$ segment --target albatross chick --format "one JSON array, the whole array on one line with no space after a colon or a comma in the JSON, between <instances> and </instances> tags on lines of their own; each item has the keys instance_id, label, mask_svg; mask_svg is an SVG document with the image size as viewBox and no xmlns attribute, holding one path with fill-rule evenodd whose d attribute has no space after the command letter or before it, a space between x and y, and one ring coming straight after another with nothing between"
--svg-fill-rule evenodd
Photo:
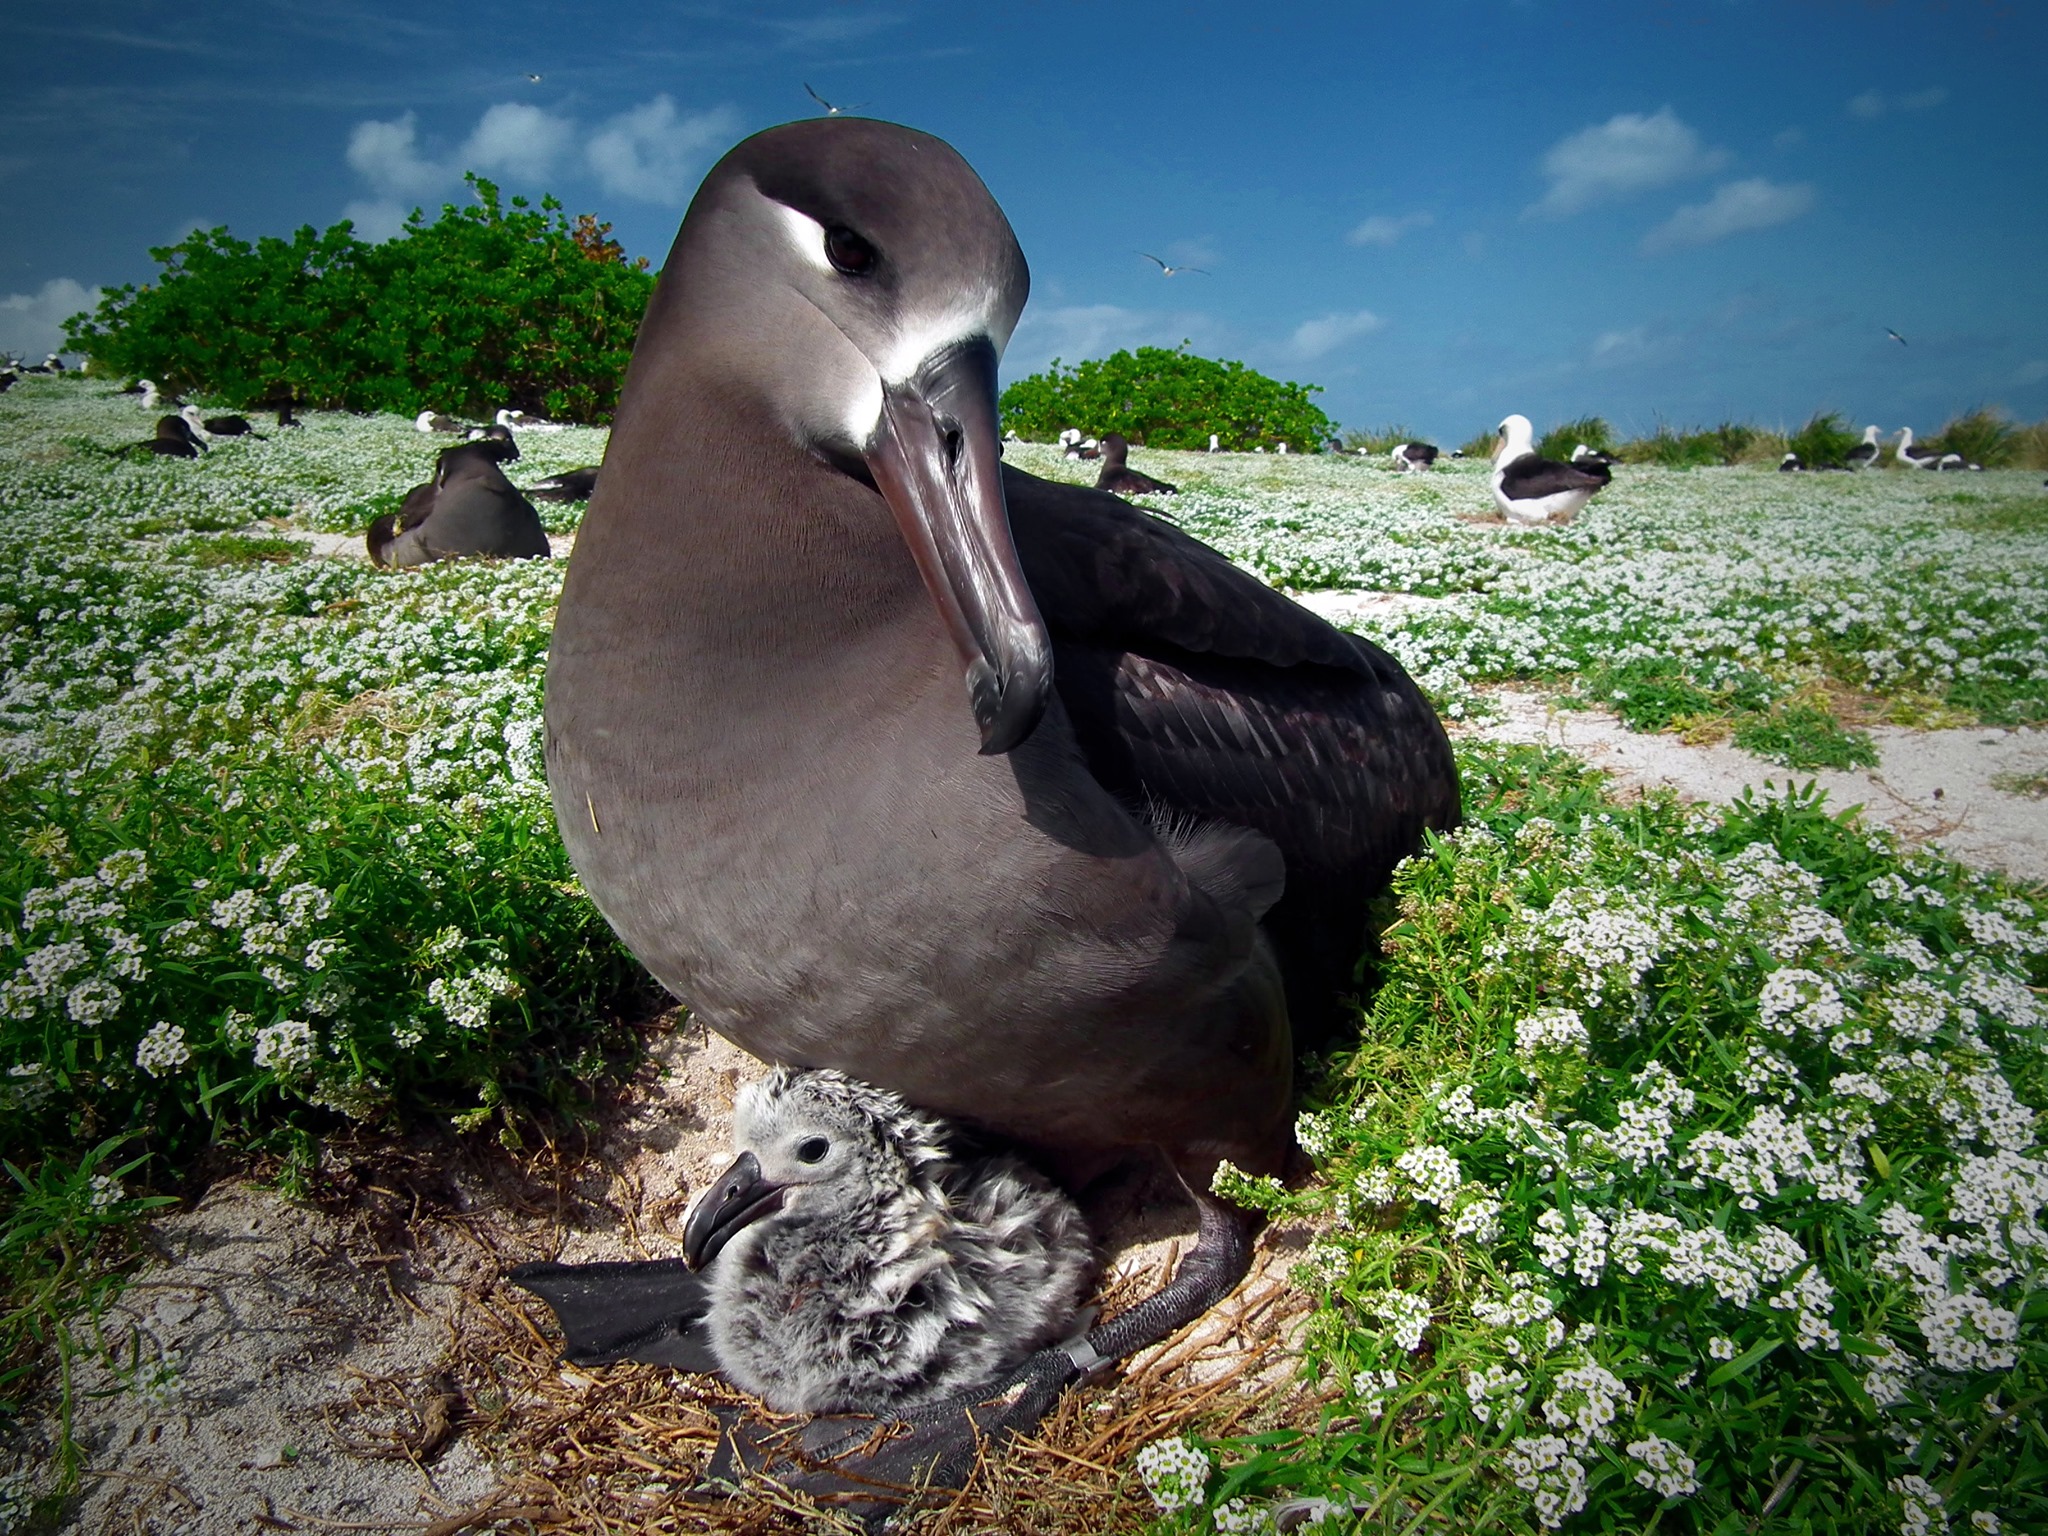
<instances>
[{"instance_id":1,"label":"albatross chick","mask_svg":"<svg viewBox=\"0 0 2048 1536\"><path fill-rule=\"evenodd\" d=\"M781 1412L893 1412L929 1405L982 1384L1070 1332L1093 1265L1089 1231L1074 1204L1045 1178L1014 1157L959 1158L949 1148L945 1125L910 1108L901 1098L834 1071L784 1069L743 1089L734 1111L738 1158L697 1201L686 1225L686 1255L709 1278L709 1341L725 1375Z\"/></svg>"}]
</instances>

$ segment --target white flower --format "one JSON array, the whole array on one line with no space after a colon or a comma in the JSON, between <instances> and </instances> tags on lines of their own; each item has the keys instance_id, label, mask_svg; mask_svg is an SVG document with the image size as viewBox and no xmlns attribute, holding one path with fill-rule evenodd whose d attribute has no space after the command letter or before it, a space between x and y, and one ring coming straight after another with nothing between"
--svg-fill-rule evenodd
<instances>
[{"instance_id":1,"label":"white flower","mask_svg":"<svg viewBox=\"0 0 2048 1536\"><path fill-rule=\"evenodd\" d=\"M1365 1313L1386 1323L1386 1335L1399 1348L1412 1352L1420 1347L1432 1315L1430 1306L1426 1297L1398 1289L1386 1289L1361 1296L1359 1305Z\"/></svg>"},{"instance_id":2,"label":"white flower","mask_svg":"<svg viewBox=\"0 0 2048 1536\"><path fill-rule=\"evenodd\" d=\"M1738 1348L1734 1340L1725 1336L1716 1336L1707 1341L1707 1353L1714 1359L1724 1361L1733 1359L1738 1352Z\"/></svg>"},{"instance_id":3,"label":"white flower","mask_svg":"<svg viewBox=\"0 0 2048 1536\"><path fill-rule=\"evenodd\" d=\"M1948 1522L1943 1500L1938 1492L1923 1478L1917 1475L1907 1475L1889 1480L1887 1487L1900 1496L1902 1503L1900 1530L1903 1536L1936 1536L1947 1529Z\"/></svg>"},{"instance_id":4,"label":"white flower","mask_svg":"<svg viewBox=\"0 0 2048 1536\"><path fill-rule=\"evenodd\" d=\"M1551 1391L1542 1408L1543 1419L1554 1429L1563 1430L1575 1449L1611 1439L1610 1425L1619 1407L1628 1401L1628 1390L1617 1377L1600 1365L1589 1363L1561 1371L1552 1380Z\"/></svg>"},{"instance_id":5,"label":"white flower","mask_svg":"<svg viewBox=\"0 0 2048 1536\"><path fill-rule=\"evenodd\" d=\"M1221 1503L1212 1512L1211 1518L1217 1531L1232 1536L1269 1530L1272 1524L1266 1509L1239 1496Z\"/></svg>"},{"instance_id":6,"label":"white flower","mask_svg":"<svg viewBox=\"0 0 2048 1536\"><path fill-rule=\"evenodd\" d=\"M1480 1195L1469 1199L1459 1206L1451 1223L1450 1232L1453 1237L1466 1240L1481 1246L1489 1246L1500 1241L1502 1202L1489 1195Z\"/></svg>"},{"instance_id":7,"label":"white flower","mask_svg":"<svg viewBox=\"0 0 2048 1536\"><path fill-rule=\"evenodd\" d=\"M1521 1392L1526 1385L1526 1377L1519 1371L1505 1364L1482 1368L1467 1374L1465 1389L1475 1417L1482 1423L1490 1423L1495 1413L1500 1412L1504 1418L1520 1405Z\"/></svg>"},{"instance_id":8,"label":"white flower","mask_svg":"<svg viewBox=\"0 0 2048 1536\"><path fill-rule=\"evenodd\" d=\"M1678 1446L1654 1434L1626 1445L1628 1457L1640 1464L1633 1478L1642 1487L1652 1489L1665 1498L1675 1498L1697 1491L1696 1462Z\"/></svg>"},{"instance_id":9,"label":"white flower","mask_svg":"<svg viewBox=\"0 0 2048 1536\"><path fill-rule=\"evenodd\" d=\"M1515 1023L1516 1053L1528 1060L1546 1054L1584 1056L1590 1048L1590 1037L1577 1009L1554 1007L1541 1010Z\"/></svg>"},{"instance_id":10,"label":"white flower","mask_svg":"<svg viewBox=\"0 0 2048 1536\"><path fill-rule=\"evenodd\" d=\"M1555 1528L1571 1515L1585 1508L1587 1473L1568 1442L1555 1435L1523 1436L1514 1441L1503 1456L1504 1469L1516 1486L1530 1493L1537 1518L1547 1528Z\"/></svg>"},{"instance_id":11,"label":"white flower","mask_svg":"<svg viewBox=\"0 0 2048 1536\"><path fill-rule=\"evenodd\" d=\"M1204 1500L1207 1483L1213 1469L1209 1456L1200 1448L1182 1437L1167 1437L1152 1442L1140 1449L1135 1459L1138 1471L1156 1507L1164 1513L1199 1506Z\"/></svg>"},{"instance_id":12,"label":"white flower","mask_svg":"<svg viewBox=\"0 0 2048 1536\"><path fill-rule=\"evenodd\" d=\"M118 1012L122 998L120 990L103 977L94 975L71 989L66 998L66 1013L78 1024L88 1027L95 1026L111 1018Z\"/></svg>"},{"instance_id":13,"label":"white flower","mask_svg":"<svg viewBox=\"0 0 2048 1536\"><path fill-rule=\"evenodd\" d=\"M161 1077L187 1062L192 1055L182 1026L159 1020L147 1033L137 1047L136 1065L153 1077Z\"/></svg>"},{"instance_id":14,"label":"white flower","mask_svg":"<svg viewBox=\"0 0 2048 1536\"><path fill-rule=\"evenodd\" d=\"M316 1052L312 1029L309 1023L297 1020L285 1020L256 1030L254 1044L254 1062L260 1068L267 1068L285 1074L304 1068L314 1060Z\"/></svg>"},{"instance_id":15,"label":"white flower","mask_svg":"<svg viewBox=\"0 0 2048 1536\"><path fill-rule=\"evenodd\" d=\"M1352 1379L1352 1391L1361 1409L1369 1419L1376 1421L1382 1417L1388 1399L1398 1387L1398 1377L1394 1371L1365 1369L1355 1372Z\"/></svg>"},{"instance_id":16,"label":"white flower","mask_svg":"<svg viewBox=\"0 0 2048 1536\"><path fill-rule=\"evenodd\" d=\"M1405 1152L1395 1160L1395 1167L1417 1199L1441 1208L1449 1206L1463 1183L1463 1173L1456 1159L1446 1148L1436 1145L1425 1145Z\"/></svg>"}]
</instances>

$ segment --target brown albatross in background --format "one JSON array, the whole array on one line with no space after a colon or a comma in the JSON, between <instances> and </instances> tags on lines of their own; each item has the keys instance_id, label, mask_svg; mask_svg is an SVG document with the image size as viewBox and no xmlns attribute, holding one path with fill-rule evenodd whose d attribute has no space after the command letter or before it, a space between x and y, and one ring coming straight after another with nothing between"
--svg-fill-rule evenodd
<instances>
[{"instance_id":1,"label":"brown albatross in background","mask_svg":"<svg viewBox=\"0 0 2048 1536\"><path fill-rule=\"evenodd\" d=\"M1026 264L1004 215L965 161L943 141L897 125L838 116L773 128L738 145L706 178L685 218L640 332L603 470L565 579L547 675L547 762L559 826L587 891L632 950L705 1023L768 1062L836 1069L1021 1142L1069 1170L1141 1146L1164 1153L1200 1208L1200 1239L1166 1290L862 1458L865 1475L958 1476L978 1430L1031 1421L1084 1366L1160 1339L1225 1295L1246 1270L1254 1221L1208 1192L1219 1161L1277 1173L1289 1153L1296 1023L1326 1024L1362 947L1366 907L1397 861L1458 816L1456 771L1441 724L1410 679L1384 651L1331 627L1168 524L1101 492L1044 481L999 463L996 367L1029 289ZM625 1266L611 1318L603 1274L578 1284L583 1321L621 1325L649 1271Z\"/></svg>"}]
</instances>

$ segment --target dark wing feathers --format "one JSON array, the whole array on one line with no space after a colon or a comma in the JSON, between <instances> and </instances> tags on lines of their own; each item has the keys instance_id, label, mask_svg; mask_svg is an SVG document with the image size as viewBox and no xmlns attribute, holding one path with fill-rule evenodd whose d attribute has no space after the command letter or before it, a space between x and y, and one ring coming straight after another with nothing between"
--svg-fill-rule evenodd
<instances>
[{"instance_id":1,"label":"dark wing feathers","mask_svg":"<svg viewBox=\"0 0 2048 1536\"><path fill-rule=\"evenodd\" d=\"M1055 644L1055 685L1093 775L1127 802L1180 822L1223 822L1255 829L1277 844L1286 862L1286 891L1267 925L1286 972L1296 1029L1312 1035L1332 1023L1331 1000L1347 984L1362 947L1367 903L1383 888L1395 863L1418 847L1425 828L1446 829L1458 820L1458 779L1447 739L1433 710L1398 664L1376 646L1334 628L1165 522L1104 494L1051 484L1006 468L1005 485L1019 557Z\"/></svg>"},{"instance_id":2,"label":"dark wing feathers","mask_svg":"<svg viewBox=\"0 0 2048 1536\"><path fill-rule=\"evenodd\" d=\"M1596 467L1580 464L1565 464L1545 459L1533 454L1526 454L1513 460L1503 468L1501 486L1504 494L1513 501L1534 500L1570 491L1597 490L1611 482L1611 473L1603 466Z\"/></svg>"}]
</instances>

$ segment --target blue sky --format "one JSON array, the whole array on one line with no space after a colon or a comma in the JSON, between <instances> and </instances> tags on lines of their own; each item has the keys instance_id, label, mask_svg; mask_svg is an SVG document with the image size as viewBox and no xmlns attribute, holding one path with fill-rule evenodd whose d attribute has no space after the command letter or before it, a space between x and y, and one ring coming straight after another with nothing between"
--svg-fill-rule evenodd
<instances>
[{"instance_id":1,"label":"blue sky","mask_svg":"<svg viewBox=\"0 0 2048 1536\"><path fill-rule=\"evenodd\" d=\"M9 83L0 123L0 345L39 353L94 286L147 279L147 247L220 222L245 238L353 216L365 232L388 232L403 208L460 196L463 168L610 218L630 250L661 260L690 192L715 157L744 134L814 110L802 87L946 137L977 167L1011 217L1033 269L1034 294L1005 365L1007 377L1129 345L1179 343L1324 387L1323 405L1351 427L1392 423L1456 442L1518 410L1543 423L1590 411L1631 430L1734 418L1796 424L1817 407L1923 431L1979 402L2048 417L2048 6L1998 3L1534 3L1171 5L821 0L798 4L498 4L460 9L360 0L103 4L13 0L0 19ZM1138 251L1207 269L1165 278Z\"/></svg>"}]
</instances>

